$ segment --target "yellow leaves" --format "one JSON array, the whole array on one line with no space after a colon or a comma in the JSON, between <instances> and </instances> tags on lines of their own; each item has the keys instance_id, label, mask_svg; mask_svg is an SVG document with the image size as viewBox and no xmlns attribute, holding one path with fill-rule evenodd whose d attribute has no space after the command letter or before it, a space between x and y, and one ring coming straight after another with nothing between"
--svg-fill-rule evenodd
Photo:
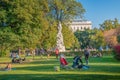
<instances>
[{"instance_id":1,"label":"yellow leaves","mask_svg":"<svg viewBox=\"0 0 120 80\"><path fill-rule=\"evenodd\" d=\"M120 23L119 25L118 19L115 18L114 20L109 20L111 19L108 20L106 20L102 23L104 24L100 24L102 25L100 26L102 30L107 30L114 29L118 27L119 27Z\"/></svg>"},{"instance_id":2,"label":"yellow leaves","mask_svg":"<svg viewBox=\"0 0 120 80\"><path fill-rule=\"evenodd\" d=\"M67 49L68 48L69 48L73 46L73 44L75 44L76 43L74 34L72 32L68 27L68 26L63 25L62 34L63 32L64 39L64 43Z\"/></svg>"}]
</instances>

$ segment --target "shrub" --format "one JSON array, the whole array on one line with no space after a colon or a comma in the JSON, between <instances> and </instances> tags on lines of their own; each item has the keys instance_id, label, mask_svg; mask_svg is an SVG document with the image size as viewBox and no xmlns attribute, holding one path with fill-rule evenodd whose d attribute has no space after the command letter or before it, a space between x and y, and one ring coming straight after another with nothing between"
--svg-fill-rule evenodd
<instances>
[{"instance_id":1,"label":"shrub","mask_svg":"<svg viewBox=\"0 0 120 80\"><path fill-rule=\"evenodd\" d=\"M4 51L0 51L0 57L6 56L6 52Z\"/></svg>"},{"instance_id":2,"label":"shrub","mask_svg":"<svg viewBox=\"0 0 120 80\"><path fill-rule=\"evenodd\" d=\"M10 56L10 51L8 50L0 50L0 57L3 57L8 56L6 57Z\"/></svg>"},{"instance_id":3,"label":"shrub","mask_svg":"<svg viewBox=\"0 0 120 80\"><path fill-rule=\"evenodd\" d=\"M114 57L118 60L120 60L120 45L116 45L115 47L114 45L113 51L115 56Z\"/></svg>"}]
</instances>

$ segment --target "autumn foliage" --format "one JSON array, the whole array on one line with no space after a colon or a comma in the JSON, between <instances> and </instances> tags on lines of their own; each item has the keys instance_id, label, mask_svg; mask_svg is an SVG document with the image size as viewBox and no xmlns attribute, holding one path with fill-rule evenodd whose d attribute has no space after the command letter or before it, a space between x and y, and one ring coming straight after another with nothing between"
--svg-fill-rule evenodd
<instances>
[{"instance_id":1,"label":"autumn foliage","mask_svg":"<svg viewBox=\"0 0 120 80\"><path fill-rule=\"evenodd\" d=\"M118 45L114 46L114 48L115 58L118 60L120 60L120 45Z\"/></svg>"}]
</instances>

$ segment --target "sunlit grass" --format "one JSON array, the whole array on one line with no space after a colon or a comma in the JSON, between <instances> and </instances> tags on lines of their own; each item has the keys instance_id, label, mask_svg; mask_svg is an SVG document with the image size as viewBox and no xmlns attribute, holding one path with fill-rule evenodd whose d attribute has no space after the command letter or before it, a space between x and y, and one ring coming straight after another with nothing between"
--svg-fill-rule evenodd
<instances>
[{"instance_id":1,"label":"sunlit grass","mask_svg":"<svg viewBox=\"0 0 120 80\"><path fill-rule=\"evenodd\" d=\"M120 62L115 60L112 56L105 56L101 58L95 58L91 57L89 61L89 66L91 67L87 70L81 69L75 69L71 70L61 69L61 70L57 72L54 70L54 66L59 66L59 60L56 59L55 56L51 56L50 59L47 59L45 56L42 60L38 55L33 61L32 59L34 58L30 57L27 57L27 60L30 60L30 62L19 64L12 64L12 66L14 70L10 71L0 71L0 80L119 80L120 78ZM0 62L11 61L9 58L0 58ZM69 61L69 66L73 65L72 64L72 57L67 57L68 63ZM83 56L83 61L85 65L85 63L84 58Z\"/></svg>"}]
</instances>

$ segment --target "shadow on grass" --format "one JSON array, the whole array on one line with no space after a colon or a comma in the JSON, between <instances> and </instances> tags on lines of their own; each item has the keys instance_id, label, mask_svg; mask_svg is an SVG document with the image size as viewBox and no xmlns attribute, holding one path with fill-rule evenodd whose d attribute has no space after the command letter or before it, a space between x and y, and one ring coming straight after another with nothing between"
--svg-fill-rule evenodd
<instances>
[{"instance_id":1,"label":"shadow on grass","mask_svg":"<svg viewBox=\"0 0 120 80\"><path fill-rule=\"evenodd\" d=\"M112 65L114 66L110 65L102 65L98 64L100 65L91 65L91 66L89 70L89 71L100 72L104 71L105 72L115 73L119 73L120 75L120 66L116 66Z\"/></svg>"},{"instance_id":2,"label":"shadow on grass","mask_svg":"<svg viewBox=\"0 0 120 80\"><path fill-rule=\"evenodd\" d=\"M90 69L86 71L95 72L104 72L102 71L106 72L115 73L119 73L120 71L120 65L117 65L120 63L116 61L114 62L115 61L111 58L107 57L108 58L91 58L91 61L90 64L91 62ZM27 66L23 66L20 64L18 64L22 66L20 67L15 68L18 70L22 70L37 71L43 72L46 71L54 71L54 66L60 66L59 60L53 59L55 60L40 60L32 62L31 61L28 65L27 63ZM71 60L71 58L67 58L70 60ZM115 62L116 65L114 65ZM92 63L93 61L93 65Z\"/></svg>"},{"instance_id":3,"label":"shadow on grass","mask_svg":"<svg viewBox=\"0 0 120 80\"><path fill-rule=\"evenodd\" d=\"M5 75L0 75L0 80L119 80L120 78L120 76L105 75L97 75L93 74L95 75L89 74L10 74L12 75L7 74Z\"/></svg>"},{"instance_id":4,"label":"shadow on grass","mask_svg":"<svg viewBox=\"0 0 120 80\"><path fill-rule=\"evenodd\" d=\"M33 60L33 62L28 63L31 64L48 64L46 63L53 64L58 64L59 62L59 60L36 60L38 61Z\"/></svg>"},{"instance_id":5,"label":"shadow on grass","mask_svg":"<svg viewBox=\"0 0 120 80\"><path fill-rule=\"evenodd\" d=\"M34 60L33 62L22 64L13 64L13 65L16 69L15 71L5 72L0 72L0 80L120 80L120 67L119 62L113 59L114 58L105 57L107 58L102 57L104 58L90 58L90 64L91 62L90 69L86 70L71 70L73 71L63 70L63 69L59 72L55 72L54 70L54 66L59 66L59 60L52 59L48 60ZM72 63L72 58L67 58L68 61ZM5 74L2 74L3 73ZM119 75L116 75L117 74Z\"/></svg>"},{"instance_id":6,"label":"shadow on grass","mask_svg":"<svg viewBox=\"0 0 120 80\"><path fill-rule=\"evenodd\" d=\"M103 72L114 73L118 73L119 75L120 71L120 66L116 66L102 65L94 65L90 66L90 68L88 70L80 69L80 71L85 72L102 72L105 71ZM49 65L45 64L47 65L43 64L45 65L32 66L22 67L17 67L16 70L22 70L26 71L24 70L31 71L44 72L50 71L54 71L54 66L58 66L60 65L51 64L53 65ZM73 71L73 72L78 70L75 69L71 71ZM61 70L66 71L65 69L61 69ZM79 70L78 71L79 73Z\"/></svg>"},{"instance_id":7,"label":"shadow on grass","mask_svg":"<svg viewBox=\"0 0 120 80\"><path fill-rule=\"evenodd\" d=\"M17 70L23 70L36 71L40 72L49 71L54 71L54 65L48 65L50 66L46 65L43 65L39 66L35 66L23 67L18 67Z\"/></svg>"},{"instance_id":8,"label":"shadow on grass","mask_svg":"<svg viewBox=\"0 0 120 80\"><path fill-rule=\"evenodd\" d=\"M95 62L100 63L98 62L103 63L119 63L119 61L118 61L112 57L91 57L89 58L90 62L92 62L97 63Z\"/></svg>"}]
</instances>

